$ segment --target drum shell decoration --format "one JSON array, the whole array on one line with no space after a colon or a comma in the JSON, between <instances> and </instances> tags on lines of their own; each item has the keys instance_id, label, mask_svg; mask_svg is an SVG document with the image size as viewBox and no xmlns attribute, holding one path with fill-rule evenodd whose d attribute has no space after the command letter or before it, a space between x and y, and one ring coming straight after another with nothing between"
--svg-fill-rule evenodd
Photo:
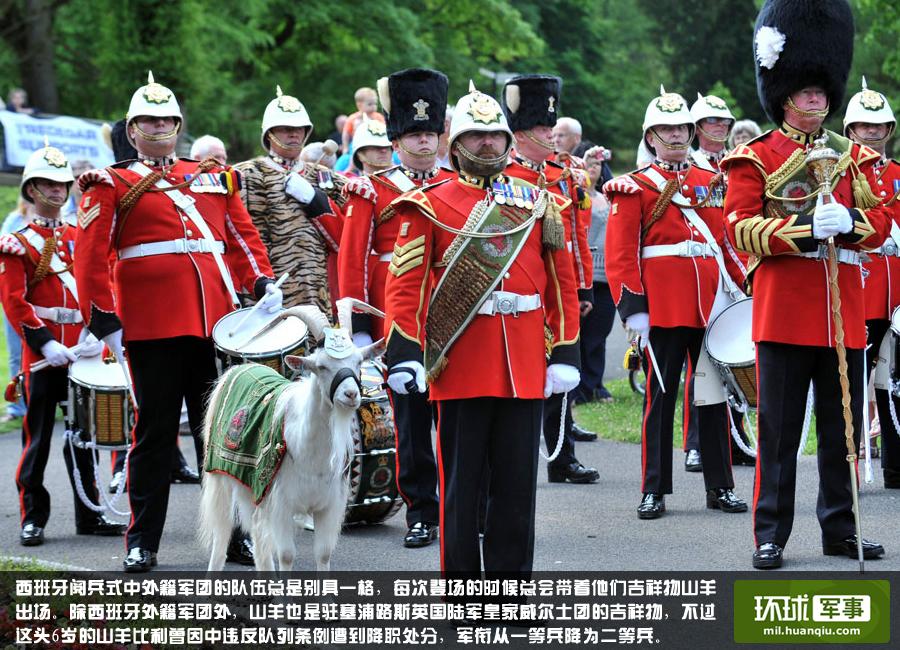
<instances>
[{"instance_id":1,"label":"drum shell decoration","mask_svg":"<svg viewBox=\"0 0 900 650\"><path fill-rule=\"evenodd\" d=\"M289 379L295 379L294 373L284 361L287 355L304 356L311 352L311 341L306 324L294 317L285 319L270 330L263 333L248 345L242 346L247 337L266 323L266 314L261 314L256 318L252 318L242 329L241 333L229 336L232 328L244 318L251 308L245 308L230 313L221 318L213 328L213 338L215 346L217 368L220 376L230 367L250 361L270 367L283 376Z\"/></svg>"},{"instance_id":2,"label":"drum shell decoration","mask_svg":"<svg viewBox=\"0 0 900 650\"><path fill-rule=\"evenodd\" d=\"M350 490L344 524L364 523L373 524L383 522L395 514L402 504L396 480L396 440L392 407L386 392L383 386L383 371L380 365L373 362L364 362L361 369L362 403L351 425L354 444L354 453L350 467Z\"/></svg>"},{"instance_id":3,"label":"drum shell decoration","mask_svg":"<svg viewBox=\"0 0 900 650\"><path fill-rule=\"evenodd\" d=\"M67 428L76 434L76 439L99 449L112 450L127 450L131 443L131 433L136 421L135 412L129 396L122 369L113 358L92 357L80 359L72 365L69 378L67 420Z\"/></svg>"}]
</instances>

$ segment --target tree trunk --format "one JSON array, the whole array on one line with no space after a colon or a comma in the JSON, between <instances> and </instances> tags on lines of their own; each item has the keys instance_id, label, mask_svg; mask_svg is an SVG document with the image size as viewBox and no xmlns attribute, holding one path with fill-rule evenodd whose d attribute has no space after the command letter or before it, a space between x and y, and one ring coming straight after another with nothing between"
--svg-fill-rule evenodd
<instances>
[{"instance_id":1,"label":"tree trunk","mask_svg":"<svg viewBox=\"0 0 900 650\"><path fill-rule=\"evenodd\" d=\"M55 43L53 31L54 14L58 5L51 0L24 0L22 19L22 43L24 50L18 49L20 71L23 85L29 96L29 104L42 112L59 113L59 97L55 67Z\"/></svg>"}]
</instances>

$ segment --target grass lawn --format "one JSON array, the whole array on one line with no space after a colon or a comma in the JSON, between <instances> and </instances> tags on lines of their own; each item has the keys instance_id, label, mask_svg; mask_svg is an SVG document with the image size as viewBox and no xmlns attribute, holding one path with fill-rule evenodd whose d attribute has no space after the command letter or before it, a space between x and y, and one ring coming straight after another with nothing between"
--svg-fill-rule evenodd
<instances>
[{"instance_id":1,"label":"grass lawn","mask_svg":"<svg viewBox=\"0 0 900 650\"><path fill-rule=\"evenodd\" d=\"M627 378L605 382L606 386L615 400L611 403L595 403L579 405L574 410L575 420L587 429L596 432L601 438L638 444L641 440L641 428L643 401L643 396L632 391ZM683 392L679 391L674 420L673 443L676 449L681 449L683 444L682 423L683 407ZM813 416L804 454L814 454L816 449L815 417ZM751 413L753 432L757 430L755 413Z\"/></svg>"}]
</instances>

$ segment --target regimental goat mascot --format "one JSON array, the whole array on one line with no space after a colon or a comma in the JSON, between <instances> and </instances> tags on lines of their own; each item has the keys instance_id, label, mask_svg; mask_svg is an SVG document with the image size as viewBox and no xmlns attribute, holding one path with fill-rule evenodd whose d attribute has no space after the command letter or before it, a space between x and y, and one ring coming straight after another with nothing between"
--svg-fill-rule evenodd
<instances>
[{"instance_id":1,"label":"regimental goat mascot","mask_svg":"<svg viewBox=\"0 0 900 650\"><path fill-rule=\"evenodd\" d=\"M353 449L351 423L361 402L360 364L383 353L383 341L357 349L347 329L331 328L325 315L316 307L307 305L286 309L280 317L297 317L304 321L319 344L315 352L306 357L286 356L286 363L292 370L305 373L293 382L264 365L250 363L230 368L217 382L209 400L204 429L206 455L200 507L199 539L210 549L209 571L222 571L228 544L235 522L251 534L257 571L274 571L274 559L277 555L279 572L290 571L295 558L294 515L306 513L314 516L314 554L317 571L327 572L341 530L349 489L348 469Z\"/></svg>"}]
</instances>

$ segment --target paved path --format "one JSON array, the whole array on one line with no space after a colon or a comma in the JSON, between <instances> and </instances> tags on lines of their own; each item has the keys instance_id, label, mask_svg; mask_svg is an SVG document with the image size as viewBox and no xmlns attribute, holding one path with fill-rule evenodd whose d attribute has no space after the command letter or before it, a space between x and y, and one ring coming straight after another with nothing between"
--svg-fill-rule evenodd
<instances>
[{"instance_id":1,"label":"paved path","mask_svg":"<svg viewBox=\"0 0 900 650\"><path fill-rule=\"evenodd\" d=\"M676 451L675 494L667 498L668 515L656 521L639 521L634 511L639 501L640 447L631 444L603 441L578 444L579 459L600 469L601 481L594 485L548 484L542 462L538 491L535 563L536 570L749 570L752 547L751 514L726 514L705 509L701 474L686 474L681 468L682 452ZM26 548L18 544L19 522L18 501L13 478L21 447L18 434L0 435L0 533L0 556L24 556L99 570L117 570L124 551L122 540L74 535L73 504L61 453L61 438L55 438L46 480L53 499L53 512L46 531L47 541L42 547ZM439 566L437 544L423 549L406 549L401 545L405 526L402 511L382 525L350 528L340 540L331 566L337 570L435 570ZM815 507L816 466L814 457L803 457L799 464L797 514L784 568L795 570L856 570L856 563L848 559L822 556ZM203 570L207 556L194 539L199 486L173 485L168 520L159 555L160 570ZM863 486L862 503L865 536L883 542L888 552L883 560L868 563L869 571L900 570L900 491L882 489L879 470L877 483ZM297 530L298 556L295 567L304 570L314 569L311 550L312 532ZM748 467L736 467L737 494L749 500L752 494L753 469ZM109 468L101 468L106 481Z\"/></svg>"}]
</instances>

